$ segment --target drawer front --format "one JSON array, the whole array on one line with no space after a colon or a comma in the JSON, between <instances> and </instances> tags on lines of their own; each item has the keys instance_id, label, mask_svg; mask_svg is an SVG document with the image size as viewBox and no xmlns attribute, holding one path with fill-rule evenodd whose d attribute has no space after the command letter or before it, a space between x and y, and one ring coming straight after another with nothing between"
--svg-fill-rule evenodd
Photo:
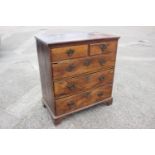
<instances>
[{"instance_id":1,"label":"drawer front","mask_svg":"<svg viewBox=\"0 0 155 155\"><path fill-rule=\"evenodd\" d=\"M111 53L107 55L92 56L92 57L78 59L72 60L67 60L56 63L52 65L53 69L53 76L54 80L56 79L60 79L66 77L70 77L84 73L94 72L100 69L114 68L115 60L115 53Z\"/></svg>"},{"instance_id":2,"label":"drawer front","mask_svg":"<svg viewBox=\"0 0 155 155\"><path fill-rule=\"evenodd\" d=\"M56 114L59 115L66 114L64 113L70 112L75 110L92 104L96 102L102 101L102 100L110 97L112 92L112 85L105 85L107 86L103 86L95 89L91 91L89 91L76 95L68 97L61 99L56 100Z\"/></svg>"},{"instance_id":3,"label":"drawer front","mask_svg":"<svg viewBox=\"0 0 155 155\"><path fill-rule=\"evenodd\" d=\"M64 97L75 94L92 89L98 86L112 83L113 79L113 75L114 71L112 70L105 70L107 71L102 71L91 74L78 77L64 80L60 81L55 81L54 83L54 87L55 97L57 98Z\"/></svg>"},{"instance_id":4,"label":"drawer front","mask_svg":"<svg viewBox=\"0 0 155 155\"><path fill-rule=\"evenodd\" d=\"M116 52L117 45L117 41L113 40L115 41L108 41L99 43L91 44L90 45L90 55L105 54L106 54L110 52Z\"/></svg>"},{"instance_id":5,"label":"drawer front","mask_svg":"<svg viewBox=\"0 0 155 155\"><path fill-rule=\"evenodd\" d=\"M73 46L67 47L55 48L51 49L51 53L52 61L59 61L67 59L76 58L84 57L88 55L88 45L80 45L78 46Z\"/></svg>"}]
</instances>

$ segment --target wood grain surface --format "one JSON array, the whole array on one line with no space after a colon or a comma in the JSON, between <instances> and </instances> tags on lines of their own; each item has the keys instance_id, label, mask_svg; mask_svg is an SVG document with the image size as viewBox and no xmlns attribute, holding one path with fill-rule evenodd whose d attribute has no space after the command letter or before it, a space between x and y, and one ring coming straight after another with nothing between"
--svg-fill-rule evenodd
<instances>
[{"instance_id":1,"label":"wood grain surface","mask_svg":"<svg viewBox=\"0 0 155 155\"><path fill-rule=\"evenodd\" d=\"M88 74L81 76L73 78L65 79L66 80L55 81L54 84L54 90L55 96L56 98L65 97L70 95L77 94L81 92L86 91L90 89L94 88L98 86L107 84L112 83L113 79L113 75L114 71L112 70L101 70L101 71L90 74Z\"/></svg>"},{"instance_id":2,"label":"wood grain surface","mask_svg":"<svg viewBox=\"0 0 155 155\"><path fill-rule=\"evenodd\" d=\"M111 96L112 89L112 85L104 85L106 86L102 86L97 88L80 94L68 97L56 100L56 115L60 115L65 113L70 112L77 109L82 107L87 106L96 102L98 102L105 99L106 98L107 98Z\"/></svg>"},{"instance_id":3,"label":"wood grain surface","mask_svg":"<svg viewBox=\"0 0 155 155\"><path fill-rule=\"evenodd\" d=\"M115 53L113 52L114 53L110 53L107 55L100 55L84 58L77 59L73 60L66 60L56 63L55 63L52 65L53 69L53 76L54 80L59 79L66 77L70 77L75 76L81 74L91 72L89 73L96 71L100 69L109 69L114 67L115 61Z\"/></svg>"},{"instance_id":4,"label":"wood grain surface","mask_svg":"<svg viewBox=\"0 0 155 155\"><path fill-rule=\"evenodd\" d=\"M111 41L106 41L98 43L90 44L90 55L104 54L108 54L110 52L116 52L117 46L117 40L109 40Z\"/></svg>"},{"instance_id":5,"label":"wood grain surface","mask_svg":"<svg viewBox=\"0 0 155 155\"><path fill-rule=\"evenodd\" d=\"M55 61L59 61L67 59L78 58L88 56L88 45L81 45L77 46L71 46L63 47L55 48L51 49L51 55L53 63Z\"/></svg>"}]
</instances>

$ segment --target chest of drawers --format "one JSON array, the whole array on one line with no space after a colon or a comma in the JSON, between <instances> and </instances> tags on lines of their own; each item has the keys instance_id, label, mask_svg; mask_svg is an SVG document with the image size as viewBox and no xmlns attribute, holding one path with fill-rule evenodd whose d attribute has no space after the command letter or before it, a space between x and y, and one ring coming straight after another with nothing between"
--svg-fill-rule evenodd
<instances>
[{"instance_id":1,"label":"chest of drawers","mask_svg":"<svg viewBox=\"0 0 155 155\"><path fill-rule=\"evenodd\" d=\"M45 108L46 106L50 113L55 124L60 123L62 119L71 114L87 108L91 107L100 103L108 105L112 104L112 90L117 49L117 45L119 37L110 35L106 35L98 33L67 33L65 34L49 35L44 35L36 36L37 49L40 72L42 91L42 101Z\"/></svg>"}]
</instances>

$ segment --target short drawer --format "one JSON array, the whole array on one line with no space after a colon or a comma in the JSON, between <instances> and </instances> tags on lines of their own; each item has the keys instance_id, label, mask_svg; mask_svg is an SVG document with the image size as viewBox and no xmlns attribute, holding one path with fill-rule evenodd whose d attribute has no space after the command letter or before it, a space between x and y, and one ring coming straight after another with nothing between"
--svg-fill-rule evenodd
<instances>
[{"instance_id":1,"label":"short drawer","mask_svg":"<svg viewBox=\"0 0 155 155\"><path fill-rule=\"evenodd\" d=\"M95 103L103 100L107 98L111 97L112 89L112 85L106 85L95 89L91 91L89 91L76 95L68 97L61 99L56 100L56 115L61 115L81 108Z\"/></svg>"},{"instance_id":2,"label":"short drawer","mask_svg":"<svg viewBox=\"0 0 155 155\"><path fill-rule=\"evenodd\" d=\"M77 59L71 60L66 60L52 64L53 72L53 76L54 80L63 78L68 77L72 77L80 74L87 73L91 73L96 71L100 69L105 69L114 68L115 60L115 53L111 53L107 55L90 56L92 57L90 57Z\"/></svg>"},{"instance_id":3,"label":"short drawer","mask_svg":"<svg viewBox=\"0 0 155 155\"><path fill-rule=\"evenodd\" d=\"M113 41L107 41L99 43L90 44L90 55L105 54L107 54L111 52L116 52L117 46L117 41L115 40Z\"/></svg>"},{"instance_id":4,"label":"short drawer","mask_svg":"<svg viewBox=\"0 0 155 155\"><path fill-rule=\"evenodd\" d=\"M96 72L92 74L89 74L73 78L57 81L54 82L54 90L55 96L56 98L65 97L67 96L76 94L81 92L86 91L90 89L92 89L98 86L112 83L113 79L113 75L114 71L112 70L105 70L107 71L102 71Z\"/></svg>"},{"instance_id":5,"label":"short drawer","mask_svg":"<svg viewBox=\"0 0 155 155\"><path fill-rule=\"evenodd\" d=\"M78 46L71 46L63 47L55 48L51 49L51 55L52 61L59 61L67 59L77 58L84 57L88 55L88 45L80 45Z\"/></svg>"}]
</instances>

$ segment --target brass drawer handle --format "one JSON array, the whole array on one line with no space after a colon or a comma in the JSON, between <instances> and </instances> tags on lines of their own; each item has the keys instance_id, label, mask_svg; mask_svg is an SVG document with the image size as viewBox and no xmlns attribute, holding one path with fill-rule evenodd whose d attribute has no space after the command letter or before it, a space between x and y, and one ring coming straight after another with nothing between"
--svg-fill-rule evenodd
<instances>
[{"instance_id":1,"label":"brass drawer handle","mask_svg":"<svg viewBox=\"0 0 155 155\"><path fill-rule=\"evenodd\" d=\"M107 62L102 58L98 60L100 65L103 65Z\"/></svg>"},{"instance_id":2,"label":"brass drawer handle","mask_svg":"<svg viewBox=\"0 0 155 155\"><path fill-rule=\"evenodd\" d=\"M85 81L88 81L92 78L90 76L86 76L85 79Z\"/></svg>"},{"instance_id":3,"label":"brass drawer handle","mask_svg":"<svg viewBox=\"0 0 155 155\"><path fill-rule=\"evenodd\" d=\"M104 76L101 76L98 78L100 82L104 81L105 77L104 79Z\"/></svg>"},{"instance_id":4,"label":"brass drawer handle","mask_svg":"<svg viewBox=\"0 0 155 155\"><path fill-rule=\"evenodd\" d=\"M75 84L73 83L69 83L67 86L67 88L71 91L75 90L76 88Z\"/></svg>"},{"instance_id":5,"label":"brass drawer handle","mask_svg":"<svg viewBox=\"0 0 155 155\"><path fill-rule=\"evenodd\" d=\"M70 58L74 53L75 51L72 49L68 49L66 52L66 53Z\"/></svg>"},{"instance_id":6,"label":"brass drawer handle","mask_svg":"<svg viewBox=\"0 0 155 155\"><path fill-rule=\"evenodd\" d=\"M99 97L103 96L105 94L102 92L98 92L97 95Z\"/></svg>"},{"instance_id":7,"label":"brass drawer handle","mask_svg":"<svg viewBox=\"0 0 155 155\"><path fill-rule=\"evenodd\" d=\"M106 44L101 44L100 47L101 51L103 52L107 49L108 45Z\"/></svg>"},{"instance_id":8,"label":"brass drawer handle","mask_svg":"<svg viewBox=\"0 0 155 155\"><path fill-rule=\"evenodd\" d=\"M84 62L84 66L89 66L91 64L92 60L88 59L87 58Z\"/></svg>"},{"instance_id":9,"label":"brass drawer handle","mask_svg":"<svg viewBox=\"0 0 155 155\"><path fill-rule=\"evenodd\" d=\"M71 101L67 103L67 106L70 108L68 109L72 109L76 107L76 105L74 101Z\"/></svg>"},{"instance_id":10,"label":"brass drawer handle","mask_svg":"<svg viewBox=\"0 0 155 155\"><path fill-rule=\"evenodd\" d=\"M76 64L70 64L66 69L66 71L70 72L74 70L76 66L74 65Z\"/></svg>"},{"instance_id":11,"label":"brass drawer handle","mask_svg":"<svg viewBox=\"0 0 155 155\"><path fill-rule=\"evenodd\" d=\"M85 92L83 96L86 98L89 98L90 94L90 92L86 92L86 94Z\"/></svg>"}]
</instances>

